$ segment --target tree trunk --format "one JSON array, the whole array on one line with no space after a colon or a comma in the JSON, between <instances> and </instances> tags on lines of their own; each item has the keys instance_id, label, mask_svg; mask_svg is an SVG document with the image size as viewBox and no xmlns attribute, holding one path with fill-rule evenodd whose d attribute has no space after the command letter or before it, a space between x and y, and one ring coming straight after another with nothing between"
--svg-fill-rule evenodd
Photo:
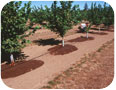
<instances>
[{"instance_id":1,"label":"tree trunk","mask_svg":"<svg viewBox=\"0 0 116 90\"><path fill-rule=\"evenodd\" d=\"M14 57L12 53L10 56L11 64L11 66L14 66Z\"/></svg>"},{"instance_id":2,"label":"tree trunk","mask_svg":"<svg viewBox=\"0 0 116 90\"><path fill-rule=\"evenodd\" d=\"M87 31L86 36L88 39L88 33Z\"/></svg>"},{"instance_id":3,"label":"tree trunk","mask_svg":"<svg viewBox=\"0 0 116 90\"><path fill-rule=\"evenodd\" d=\"M62 36L62 45L64 48L64 38Z\"/></svg>"},{"instance_id":4,"label":"tree trunk","mask_svg":"<svg viewBox=\"0 0 116 90\"><path fill-rule=\"evenodd\" d=\"M110 29L109 28L109 26L106 26L106 30Z\"/></svg>"},{"instance_id":5,"label":"tree trunk","mask_svg":"<svg viewBox=\"0 0 116 90\"><path fill-rule=\"evenodd\" d=\"M99 34L101 30L100 27L99 25L99 27Z\"/></svg>"}]
</instances>

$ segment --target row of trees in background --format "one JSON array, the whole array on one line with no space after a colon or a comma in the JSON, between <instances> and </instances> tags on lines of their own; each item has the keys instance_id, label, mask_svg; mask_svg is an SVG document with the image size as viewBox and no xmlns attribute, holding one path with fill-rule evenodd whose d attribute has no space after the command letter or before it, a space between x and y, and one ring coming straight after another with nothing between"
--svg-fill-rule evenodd
<instances>
[{"instance_id":1,"label":"row of trees in background","mask_svg":"<svg viewBox=\"0 0 116 90\"><path fill-rule=\"evenodd\" d=\"M39 27L32 28L34 29L33 32L31 32L29 30L31 27L31 30L34 23L36 24L37 23L45 27L50 29L51 31L55 32L61 36L62 38L62 44L64 47L64 37L67 31L73 27L71 26L73 26L79 23L83 20L86 20L96 25L104 24L104 25L108 26L114 23L114 14L112 9L111 6L107 6L105 2L104 5L105 6L98 5L97 6L95 2L94 5L92 2L91 7L89 10L87 3L85 4L84 9L85 10L80 10L79 5L76 5L72 6L73 1L60 1L60 5L57 5L57 1L54 1L51 7L46 7L48 6L42 7L43 6L39 7L34 6L33 8L30 7L31 3L32 2L29 2L22 7L21 6L21 2L11 2L4 6L4 7L1 13L1 21L2 25L1 29L2 45L1 52L2 50L2 58L7 55L9 56L15 53L20 52L21 48L22 48L26 45L24 44L31 42L29 41L24 38L32 34ZM30 21L29 25L26 25L26 24L28 20ZM28 31L29 31L28 35L26 32Z\"/></svg>"},{"instance_id":2,"label":"row of trees in background","mask_svg":"<svg viewBox=\"0 0 116 90\"><path fill-rule=\"evenodd\" d=\"M91 6L90 10L89 8L88 10L88 6L86 2L85 7L83 11L84 15L83 19L84 19L91 22L93 24L99 26L99 31L100 29L100 24L104 24L108 29L108 26L112 25L113 23L114 25L114 13L112 8L109 4L108 6L105 2L103 6L100 4L96 5L96 3L92 3Z\"/></svg>"},{"instance_id":3,"label":"row of trees in background","mask_svg":"<svg viewBox=\"0 0 116 90\"><path fill-rule=\"evenodd\" d=\"M57 1L54 1L51 7L49 9L46 5L44 10L42 6L40 7L42 8L36 7L34 7L30 16L30 20L34 19L32 18L37 18L33 20L33 22L38 23L45 26L43 23L46 22L46 27L50 29L51 31L55 32L61 36L62 38L62 44L64 47L64 35L66 34L67 30L71 29L73 25L77 24L80 20L81 22L80 16L81 16L79 7L80 6L76 5L72 7L72 1L67 1L69 2L64 1L60 1L60 6L57 5Z\"/></svg>"},{"instance_id":4,"label":"row of trees in background","mask_svg":"<svg viewBox=\"0 0 116 90\"><path fill-rule=\"evenodd\" d=\"M46 27L53 31L57 33L63 38L67 31L68 30L74 25L78 24L79 23L83 20L89 21L91 23L98 26L99 28L99 32L100 30L100 25L103 24L107 27L110 25L114 24L114 13L111 6L106 4L105 2L103 6L100 4L93 3L91 4L91 8L88 8L88 6L86 2L83 10L80 10L79 5L76 5L72 6L72 1L60 1L60 6L57 6L57 1L54 1L54 2L50 8L49 9L46 5L44 10L42 6L40 7L42 8L36 7L35 6L32 10L31 16L30 20L31 19L35 18L35 23L38 23L42 25L44 21L45 23L46 21ZM64 45L63 41L62 39L63 47Z\"/></svg>"}]
</instances>

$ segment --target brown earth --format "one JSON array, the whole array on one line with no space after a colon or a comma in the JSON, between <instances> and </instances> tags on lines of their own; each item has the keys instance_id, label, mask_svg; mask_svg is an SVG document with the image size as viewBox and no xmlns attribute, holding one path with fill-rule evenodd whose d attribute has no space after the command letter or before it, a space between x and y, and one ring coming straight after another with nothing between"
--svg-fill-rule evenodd
<instances>
[{"instance_id":1,"label":"brown earth","mask_svg":"<svg viewBox=\"0 0 116 90\"><path fill-rule=\"evenodd\" d=\"M91 34L102 35L107 35L109 33L101 32L91 32ZM111 31L111 30L110 29L110 31Z\"/></svg>"},{"instance_id":2,"label":"brown earth","mask_svg":"<svg viewBox=\"0 0 116 90\"><path fill-rule=\"evenodd\" d=\"M69 30L69 31L65 37L64 39L65 41L65 45L69 45L63 49L60 48L60 51L58 48L61 47L61 38L52 32L48 30L39 30L32 36L28 37L33 43L22 50L23 54L27 56L25 59L25 60L29 62L20 63L22 62L16 63L17 64L13 67L11 67L7 65L6 64L5 69L2 65L2 79L5 84L11 88L23 89L27 89L40 88L46 85L48 81L53 80L53 78L60 74L62 72L66 70L73 64L75 64L75 62L80 62L80 59L84 54L93 52L93 51L97 50L100 46L108 41L112 40L114 37L114 32L102 31L100 32L109 33L106 35L100 35L92 34L88 33L89 37L92 37L92 40L87 40L83 41L80 43L77 39L77 38L81 38L81 39L86 36L86 33L77 33L77 27L79 26L74 26L73 29ZM89 30L93 32L99 32L96 30ZM75 42L69 42L71 40ZM67 49L68 52L64 51ZM14 73L13 75L10 73ZM56 49L57 47L57 50L54 49ZM3 73L6 72L5 74ZM7 72L7 76L6 74ZM34 41L36 42L33 42ZM57 45L59 46L56 46ZM83 62L84 64L84 61ZM9 72L10 71L12 72Z\"/></svg>"},{"instance_id":3,"label":"brown earth","mask_svg":"<svg viewBox=\"0 0 116 90\"><path fill-rule=\"evenodd\" d=\"M108 32L114 32L114 30L108 30Z\"/></svg>"},{"instance_id":4,"label":"brown earth","mask_svg":"<svg viewBox=\"0 0 116 90\"><path fill-rule=\"evenodd\" d=\"M74 51L78 50L75 46L67 44L63 47L64 46L60 45L56 46L49 49L48 50L50 54L55 55L62 55L70 53Z\"/></svg>"},{"instance_id":5,"label":"brown earth","mask_svg":"<svg viewBox=\"0 0 116 90\"><path fill-rule=\"evenodd\" d=\"M108 42L97 50L96 52L92 53L87 56L83 57L80 62L77 62L71 67L58 76L54 78L54 80L53 81L49 81L48 84L49 84L48 86L44 86L43 88L47 88L60 89L99 89L104 88L111 84L114 77L114 41L109 41L111 42Z\"/></svg>"},{"instance_id":6,"label":"brown earth","mask_svg":"<svg viewBox=\"0 0 116 90\"><path fill-rule=\"evenodd\" d=\"M74 39L68 40L68 42L82 42L90 40L94 40L94 37L89 37L87 38L82 36Z\"/></svg>"},{"instance_id":7,"label":"brown earth","mask_svg":"<svg viewBox=\"0 0 116 90\"><path fill-rule=\"evenodd\" d=\"M25 39L28 39L32 41L34 43L33 41L44 39L57 38L60 36L54 32L51 31L51 30L44 28L40 29L39 29L32 35L31 35ZM77 33L78 29L78 26L80 25L75 25L77 26L73 26L73 28L68 31L65 36L71 35Z\"/></svg>"},{"instance_id":8,"label":"brown earth","mask_svg":"<svg viewBox=\"0 0 116 90\"><path fill-rule=\"evenodd\" d=\"M24 74L33 70L37 68L38 68L44 64L44 62L40 60L31 60L27 61L21 61L17 63L15 63L15 66L9 67L11 66L4 64L6 65L2 65L2 70L1 68L2 73L1 71L1 77L4 79L15 77L19 76L20 75Z\"/></svg>"}]
</instances>

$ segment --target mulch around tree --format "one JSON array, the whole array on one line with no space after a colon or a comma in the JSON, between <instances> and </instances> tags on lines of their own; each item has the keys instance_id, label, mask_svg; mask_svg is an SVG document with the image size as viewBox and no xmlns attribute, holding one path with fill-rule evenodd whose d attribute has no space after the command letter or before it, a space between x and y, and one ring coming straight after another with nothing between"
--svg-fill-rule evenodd
<instances>
[{"instance_id":1,"label":"mulch around tree","mask_svg":"<svg viewBox=\"0 0 116 90\"><path fill-rule=\"evenodd\" d=\"M94 37L89 37L87 38L82 36L74 39L68 40L68 42L82 42L90 40L94 40Z\"/></svg>"},{"instance_id":2,"label":"mulch around tree","mask_svg":"<svg viewBox=\"0 0 116 90\"><path fill-rule=\"evenodd\" d=\"M106 30L109 32L114 32L114 30Z\"/></svg>"},{"instance_id":3,"label":"mulch around tree","mask_svg":"<svg viewBox=\"0 0 116 90\"><path fill-rule=\"evenodd\" d=\"M48 50L50 54L55 55L61 55L68 54L77 50L78 50L78 48L72 45L66 44L65 43L64 48L62 45L58 45L49 49Z\"/></svg>"},{"instance_id":4,"label":"mulch around tree","mask_svg":"<svg viewBox=\"0 0 116 90\"><path fill-rule=\"evenodd\" d=\"M28 61L20 61L15 63L15 66L11 66L7 64L2 65L1 68L1 77L4 79L15 77L19 76L20 75L24 74L33 70L43 65L45 63L43 61L39 60L30 60Z\"/></svg>"}]
</instances>

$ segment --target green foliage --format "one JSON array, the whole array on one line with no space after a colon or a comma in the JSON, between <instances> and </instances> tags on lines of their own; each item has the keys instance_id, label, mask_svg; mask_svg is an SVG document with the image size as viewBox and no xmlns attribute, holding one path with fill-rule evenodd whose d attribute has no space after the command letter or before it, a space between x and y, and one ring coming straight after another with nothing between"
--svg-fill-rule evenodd
<instances>
[{"instance_id":1,"label":"green foliage","mask_svg":"<svg viewBox=\"0 0 116 90\"><path fill-rule=\"evenodd\" d=\"M114 23L114 13L110 5L106 6L106 4L105 2L103 7L102 8L101 4L96 5L96 3L92 3L91 5L91 9L89 9L86 16L87 18L87 20L96 25L104 24L104 25L108 26Z\"/></svg>"},{"instance_id":2,"label":"green foliage","mask_svg":"<svg viewBox=\"0 0 116 90\"><path fill-rule=\"evenodd\" d=\"M86 20L92 23L93 24L98 25L103 24L107 26L114 24L114 13L112 8L109 4L109 7L105 2L103 7L99 4L100 5L96 5L96 3L92 3L91 6L91 8L89 10L87 3L85 4L84 9L85 10L80 10L79 7L79 5L74 5L72 8L72 1L60 1L60 5L57 5L57 1L54 1L51 7L49 9L46 5L44 10L43 6L39 7L33 7L32 9L30 8L31 2L29 2L22 7L21 8L22 1L16 2L13 1L4 6L4 7L1 13L1 46L2 56L7 54L16 53L21 51L21 48L25 47L26 43L31 43L30 41L25 39L25 37L27 37L35 32L35 31L40 28L38 26L34 28L32 26L37 23L48 28L52 31L57 33L63 38L68 30L72 28L72 26L77 24L78 23L82 20ZM87 27L86 32L88 32L91 26L91 23L89 27ZM28 23L27 25L27 21L30 21L29 25ZM34 29L31 31L29 31L29 29ZM27 33L28 32L30 33Z\"/></svg>"},{"instance_id":3,"label":"green foliage","mask_svg":"<svg viewBox=\"0 0 116 90\"><path fill-rule=\"evenodd\" d=\"M72 2L70 1L66 2L68 1L60 1L60 5L62 6L57 6L57 2L55 0L50 9L46 8L48 13L48 17L47 20L48 24L48 28L49 28L54 32L58 33L61 37L64 37L65 33L66 35L67 30L69 30L70 29L72 25L71 10Z\"/></svg>"},{"instance_id":4,"label":"green foliage","mask_svg":"<svg viewBox=\"0 0 116 90\"><path fill-rule=\"evenodd\" d=\"M89 4L85 3L84 10L88 11L86 10L88 10L88 5Z\"/></svg>"},{"instance_id":5,"label":"green foliage","mask_svg":"<svg viewBox=\"0 0 116 90\"><path fill-rule=\"evenodd\" d=\"M82 19L81 9L80 11L79 6L80 5L74 5L71 12L72 21L74 25L78 24Z\"/></svg>"},{"instance_id":6,"label":"green foliage","mask_svg":"<svg viewBox=\"0 0 116 90\"><path fill-rule=\"evenodd\" d=\"M83 19L81 20L87 20L88 16L88 5L89 4L85 3L84 8L81 12L82 17L79 17Z\"/></svg>"},{"instance_id":7,"label":"green foliage","mask_svg":"<svg viewBox=\"0 0 116 90\"><path fill-rule=\"evenodd\" d=\"M43 26L44 21L48 20L47 19L47 13L45 9L43 9L42 5L40 8L35 6L32 8L32 11L29 18L30 20L34 20L31 22L42 24Z\"/></svg>"},{"instance_id":8,"label":"green foliage","mask_svg":"<svg viewBox=\"0 0 116 90\"><path fill-rule=\"evenodd\" d=\"M32 27L33 24L31 22L31 25L27 26L26 24L30 13L31 11L31 7L30 9L31 2L29 2L26 4L24 4L24 7L21 7L21 3L22 3L21 1L17 2L12 1L12 2L7 3L3 8L2 12L1 13L1 42L2 40L1 45L2 45L1 47L2 55L7 54L5 55L13 53L20 52L21 48L23 48L24 47L26 43L30 43L30 41L25 39L25 37L26 37L32 34L32 32L31 32L28 34L25 33L29 30L29 27Z\"/></svg>"},{"instance_id":9,"label":"green foliage","mask_svg":"<svg viewBox=\"0 0 116 90\"><path fill-rule=\"evenodd\" d=\"M91 24L87 27L86 28L86 32L89 32L90 28L91 30L92 23L89 23Z\"/></svg>"},{"instance_id":10,"label":"green foliage","mask_svg":"<svg viewBox=\"0 0 116 90\"><path fill-rule=\"evenodd\" d=\"M109 6L106 6L106 3L104 3L103 12L102 11L104 18L104 22L103 23L107 26L114 24L114 13L112 8L109 4Z\"/></svg>"}]
</instances>

